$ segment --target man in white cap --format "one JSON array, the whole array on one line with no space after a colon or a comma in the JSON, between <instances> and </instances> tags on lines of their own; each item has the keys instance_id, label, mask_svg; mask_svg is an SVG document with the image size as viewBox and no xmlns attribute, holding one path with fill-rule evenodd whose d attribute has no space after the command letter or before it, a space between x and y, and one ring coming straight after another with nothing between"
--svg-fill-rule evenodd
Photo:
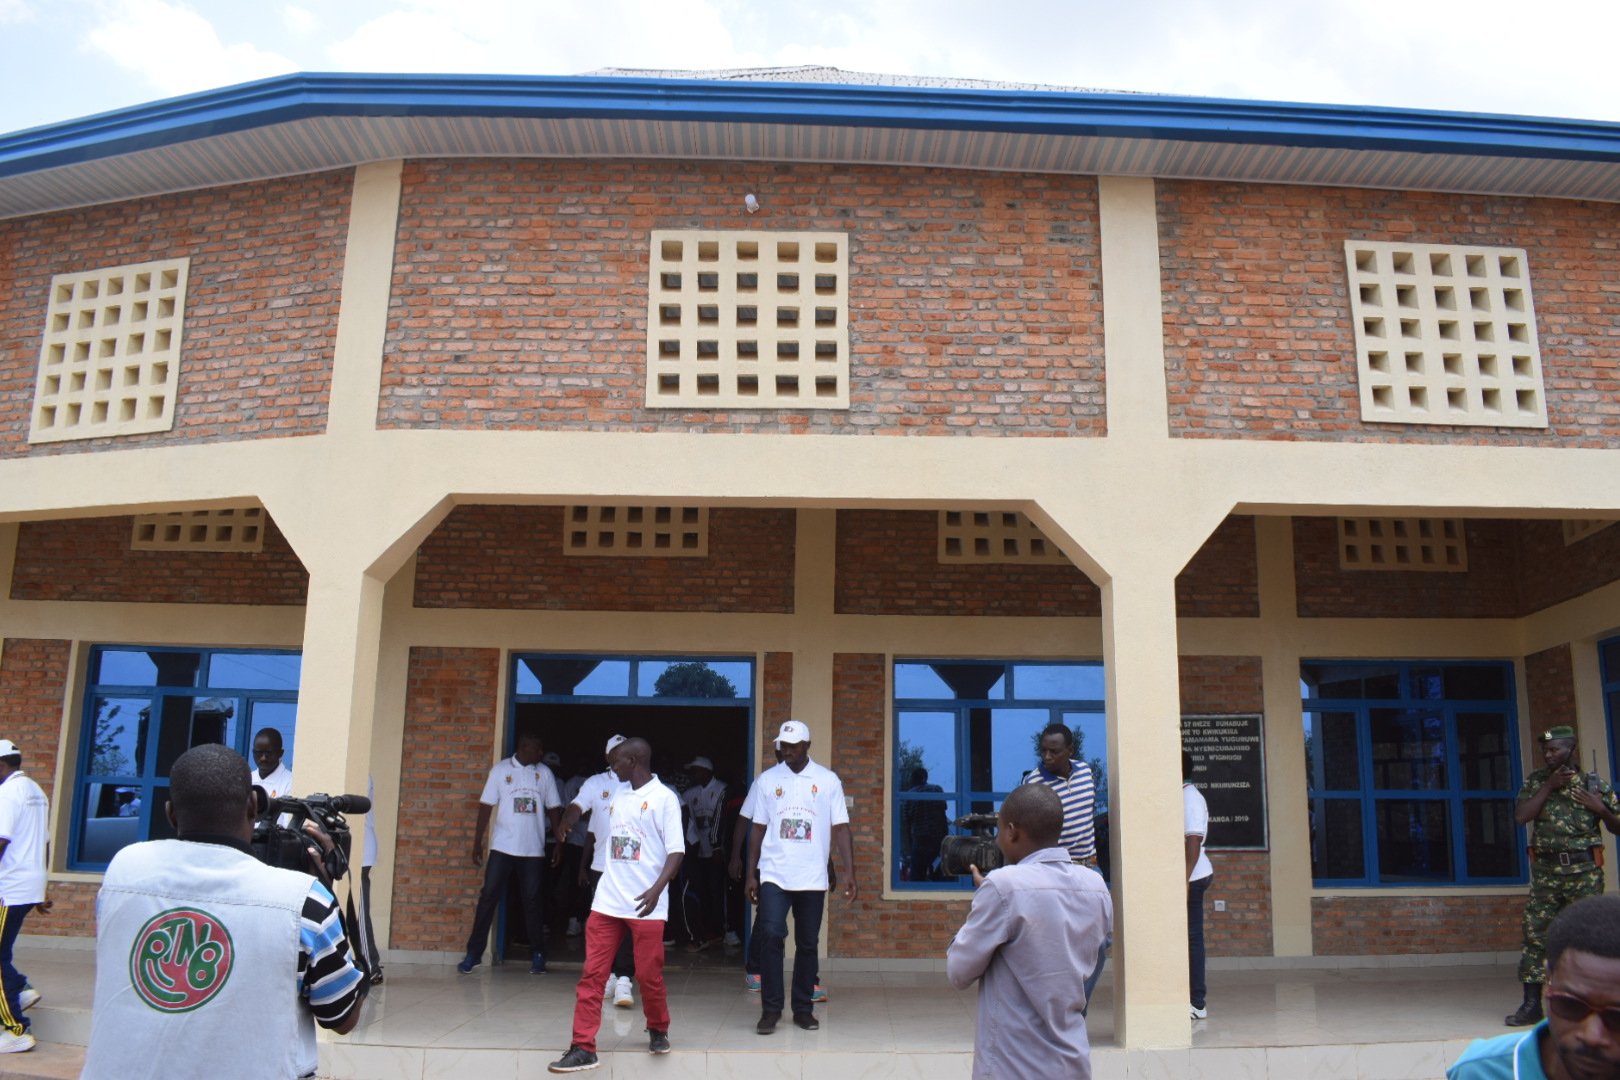
<instances>
[{"instance_id":1,"label":"man in white cap","mask_svg":"<svg viewBox=\"0 0 1620 1080\"><path fill-rule=\"evenodd\" d=\"M808 1031L820 1028L813 1011L813 995L818 976L818 940L828 886L829 847L837 851L844 898L851 903L857 896L848 813L841 781L835 773L809 760L811 734L806 724L791 719L783 724L774 743L783 756L779 764L760 775L757 814L750 830L747 883L748 899L760 905L762 1013L755 1030L761 1035L773 1033L782 1013L785 999L783 976L787 913L792 910L795 924L795 958L791 1002L794 1024Z\"/></svg>"},{"instance_id":2,"label":"man in white cap","mask_svg":"<svg viewBox=\"0 0 1620 1080\"><path fill-rule=\"evenodd\" d=\"M584 878L588 873L588 891L592 896L606 868L608 813L613 797L624 785L612 768L617 748L627 741L625 736L616 733L607 740L604 757L607 769L586 779L564 810L554 830L555 836L565 843L569 832L582 815L589 814L589 827L579 873ZM627 935L616 953L607 978L605 993L620 1008L634 1007L632 980L635 970L631 939ZM554 865L561 862L561 847L554 854Z\"/></svg>"},{"instance_id":3,"label":"man in white cap","mask_svg":"<svg viewBox=\"0 0 1620 1080\"><path fill-rule=\"evenodd\" d=\"M727 791L726 785L714 776L713 763L707 756L699 756L684 766L692 782L680 799L687 814L685 842L687 846L686 878L695 896L688 899L685 907L692 936L688 951L699 952L721 943L724 933L724 910L725 867L721 834L721 819Z\"/></svg>"},{"instance_id":4,"label":"man in white cap","mask_svg":"<svg viewBox=\"0 0 1620 1080\"><path fill-rule=\"evenodd\" d=\"M0 1054L31 1050L36 1043L23 1013L41 998L13 964L13 949L25 917L35 908L47 915L51 906L45 895L49 803L39 786L21 770L22 751L10 740L0 739L0 983L4 983L0 1000Z\"/></svg>"}]
</instances>

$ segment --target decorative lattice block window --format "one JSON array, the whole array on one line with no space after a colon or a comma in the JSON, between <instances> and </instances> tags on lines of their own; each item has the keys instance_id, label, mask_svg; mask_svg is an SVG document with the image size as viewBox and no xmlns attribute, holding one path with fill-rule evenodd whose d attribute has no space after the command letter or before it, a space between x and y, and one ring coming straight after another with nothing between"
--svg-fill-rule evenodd
<instances>
[{"instance_id":1,"label":"decorative lattice block window","mask_svg":"<svg viewBox=\"0 0 1620 1080\"><path fill-rule=\"evenodd\" d=\"M53 276L38 373L29 442L36 443L171 430L173 424L181 342L182 323L189 259L177 259Z\"/></svg>"},{"instance_id":2,"label":"decorative lattice block window","mask_svg":"<svg viewBox=\"0 0 1620 1080\"><path fill-rule=\"evenodd\" d=\"M1547 424L1541 365L1526 254L1520 249L1346 241L1363 421L1545 428Z\"/></svg>"},{"instance_id":3,"label":"decorative lattice block window","mask_svg":"<svg viewBox=\"0 0 1620 1080\"><path fill-rule=\"evenodd\" d=\"M257 553L263 551L264 515L261 507L243 507L140 515L134 517L131 540L132 550L168 551L172 550Z\"/></svg>"},{"instance_id":4,"label":"decorative lattice block window","mask_svg":"<svg viewBox=\"0 0 1620 1080\"><path fill-rule=\"evenodd\" d=\"M938 562L943 563L1027 563L1066 564L1068 559L1023 513L998 511L944 510L939 512L938 535Z\"/></svg>"},{"instance_id":5,"label":"decorative lattice block window","mask_svg":"<svg viewBox=\"0 0 1620 1080\"><path fill-rule=\"evenodd\" d=\"M647 406L654 407L848 408L849 393L848 316L848 246L845 234L682 231L654 231L651 235L649 277Z\"/></svg>"},{"instance_id":6,"label":"decorative lattice block window","mask_svg":"<svg viewBox=\"0 0 1620 1080\"><path fill-rule=\"evenodd\" d=\"M1614 524L1614 519L1567 519L1562 522L1563 539L1566 546L1576 543Z\"/></svg>"},{"instance_id":7,"label":"decorative lattice block window","mask_svg":"<svg viewBox=\"0 0 1620 1080\"><path fill-rule=\"evenodd\" d=\"M1339 518L1340 567L1344 570L1395 570L1461 572L1467 571L1465 528L1462 519L1400 518Z\"/></svg>"},{"instance_id":8,"label":"decorative lattice block window","mask_svg":"<svg viewBox=\"0 0 1620 1080\"><path fill-rule=\"evenodd\" d=\"M565 508L564 551L570 555L613 556L661 556L706 557L708 553L708 509L703 507L644 506L596 506L576 505Z\"/></svg>"}]
</instances>

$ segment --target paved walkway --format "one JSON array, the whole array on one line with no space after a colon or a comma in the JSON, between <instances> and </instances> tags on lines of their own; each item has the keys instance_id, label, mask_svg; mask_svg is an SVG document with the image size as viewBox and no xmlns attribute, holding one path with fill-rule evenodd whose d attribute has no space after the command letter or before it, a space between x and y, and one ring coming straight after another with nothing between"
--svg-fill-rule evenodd
<instances>
[{"instance_id":1,"label":"paved walkway","mask_svg":"<svg viewBox=\"0 0 1620 1080\"><path fill-rule=\"evenodd\" d=\"M1105 980L1091 1014L1096 1080L1196 1078L1302 1080L1405 1080L1440 1077L1471 1038L1501 1033L1501 1017L1519 998L1510 963L1433 966L1214 968L1210 974L1210 1019L1195 1024L1192 1049L1123 1051L1113 1047L1112 994ZM768 1038L753 1033L760 1005L733 970L686 966L670 970L673 1054L649 1058L640 1009L607 1008L599 1040L604 1065L592 1076L836 1080L888 1077L951 1080L970 1077L975 993L953 991L938 972L826 971L831 1000L818 1009L823 1027L808 1033L786 1024ZM360 1028L349 1037L322 1043L322 1076L343 1080L536 1080L568 1044L576 974L566 969L532 978L524 965L486 966L462 978L446 963L389 965L387 983L375 989ZM88 1033L93 964L89 952L58 952L42 960L23 951L26 971L47 996L34 1013L40 1049L0 1061L0 1077L76 1077Z\"/></svg>"}]
</instances>

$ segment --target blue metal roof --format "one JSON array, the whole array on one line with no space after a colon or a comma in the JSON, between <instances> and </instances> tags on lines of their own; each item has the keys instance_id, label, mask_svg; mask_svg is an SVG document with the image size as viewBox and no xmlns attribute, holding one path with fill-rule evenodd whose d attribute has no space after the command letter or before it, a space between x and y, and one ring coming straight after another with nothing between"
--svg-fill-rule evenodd
<instances>
[{"instance_id":1,"label":"blue metal roof","mask_svg":"<svg viewBox=\"0 0 1620 1080\"><path fill-rule=\"evenodd\" d=\"M708 80L668 78L298 74L202 93L0 136L0 217L197 187L334 168L393 157L492 156L609 157L816 161L1326 184L1620 200L1620 124L1480 114L1104 93Z\"/></svg>"}]
</instances>

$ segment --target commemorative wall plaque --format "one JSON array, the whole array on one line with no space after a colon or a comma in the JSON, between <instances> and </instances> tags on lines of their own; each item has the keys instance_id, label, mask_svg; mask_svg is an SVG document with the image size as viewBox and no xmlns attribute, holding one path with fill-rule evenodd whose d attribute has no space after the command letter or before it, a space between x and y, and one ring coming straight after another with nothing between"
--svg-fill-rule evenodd
<instances>
[{"instance_id":1,"label":"commemorative wall plaque","mask_svg":"<svg viewBox=\"0 0 1620 1080\"><path fill-rule=\"evenodd\" d=\"M1192 755L1194 771L1190 781L1202 792L1209 807L1210 821L1206 847L1213 850L1265 850L1268 846L1262 726L1262 716L1255 714L1183 716L1182 721L1183 747Z\"/></svg>"}]
</instances>

